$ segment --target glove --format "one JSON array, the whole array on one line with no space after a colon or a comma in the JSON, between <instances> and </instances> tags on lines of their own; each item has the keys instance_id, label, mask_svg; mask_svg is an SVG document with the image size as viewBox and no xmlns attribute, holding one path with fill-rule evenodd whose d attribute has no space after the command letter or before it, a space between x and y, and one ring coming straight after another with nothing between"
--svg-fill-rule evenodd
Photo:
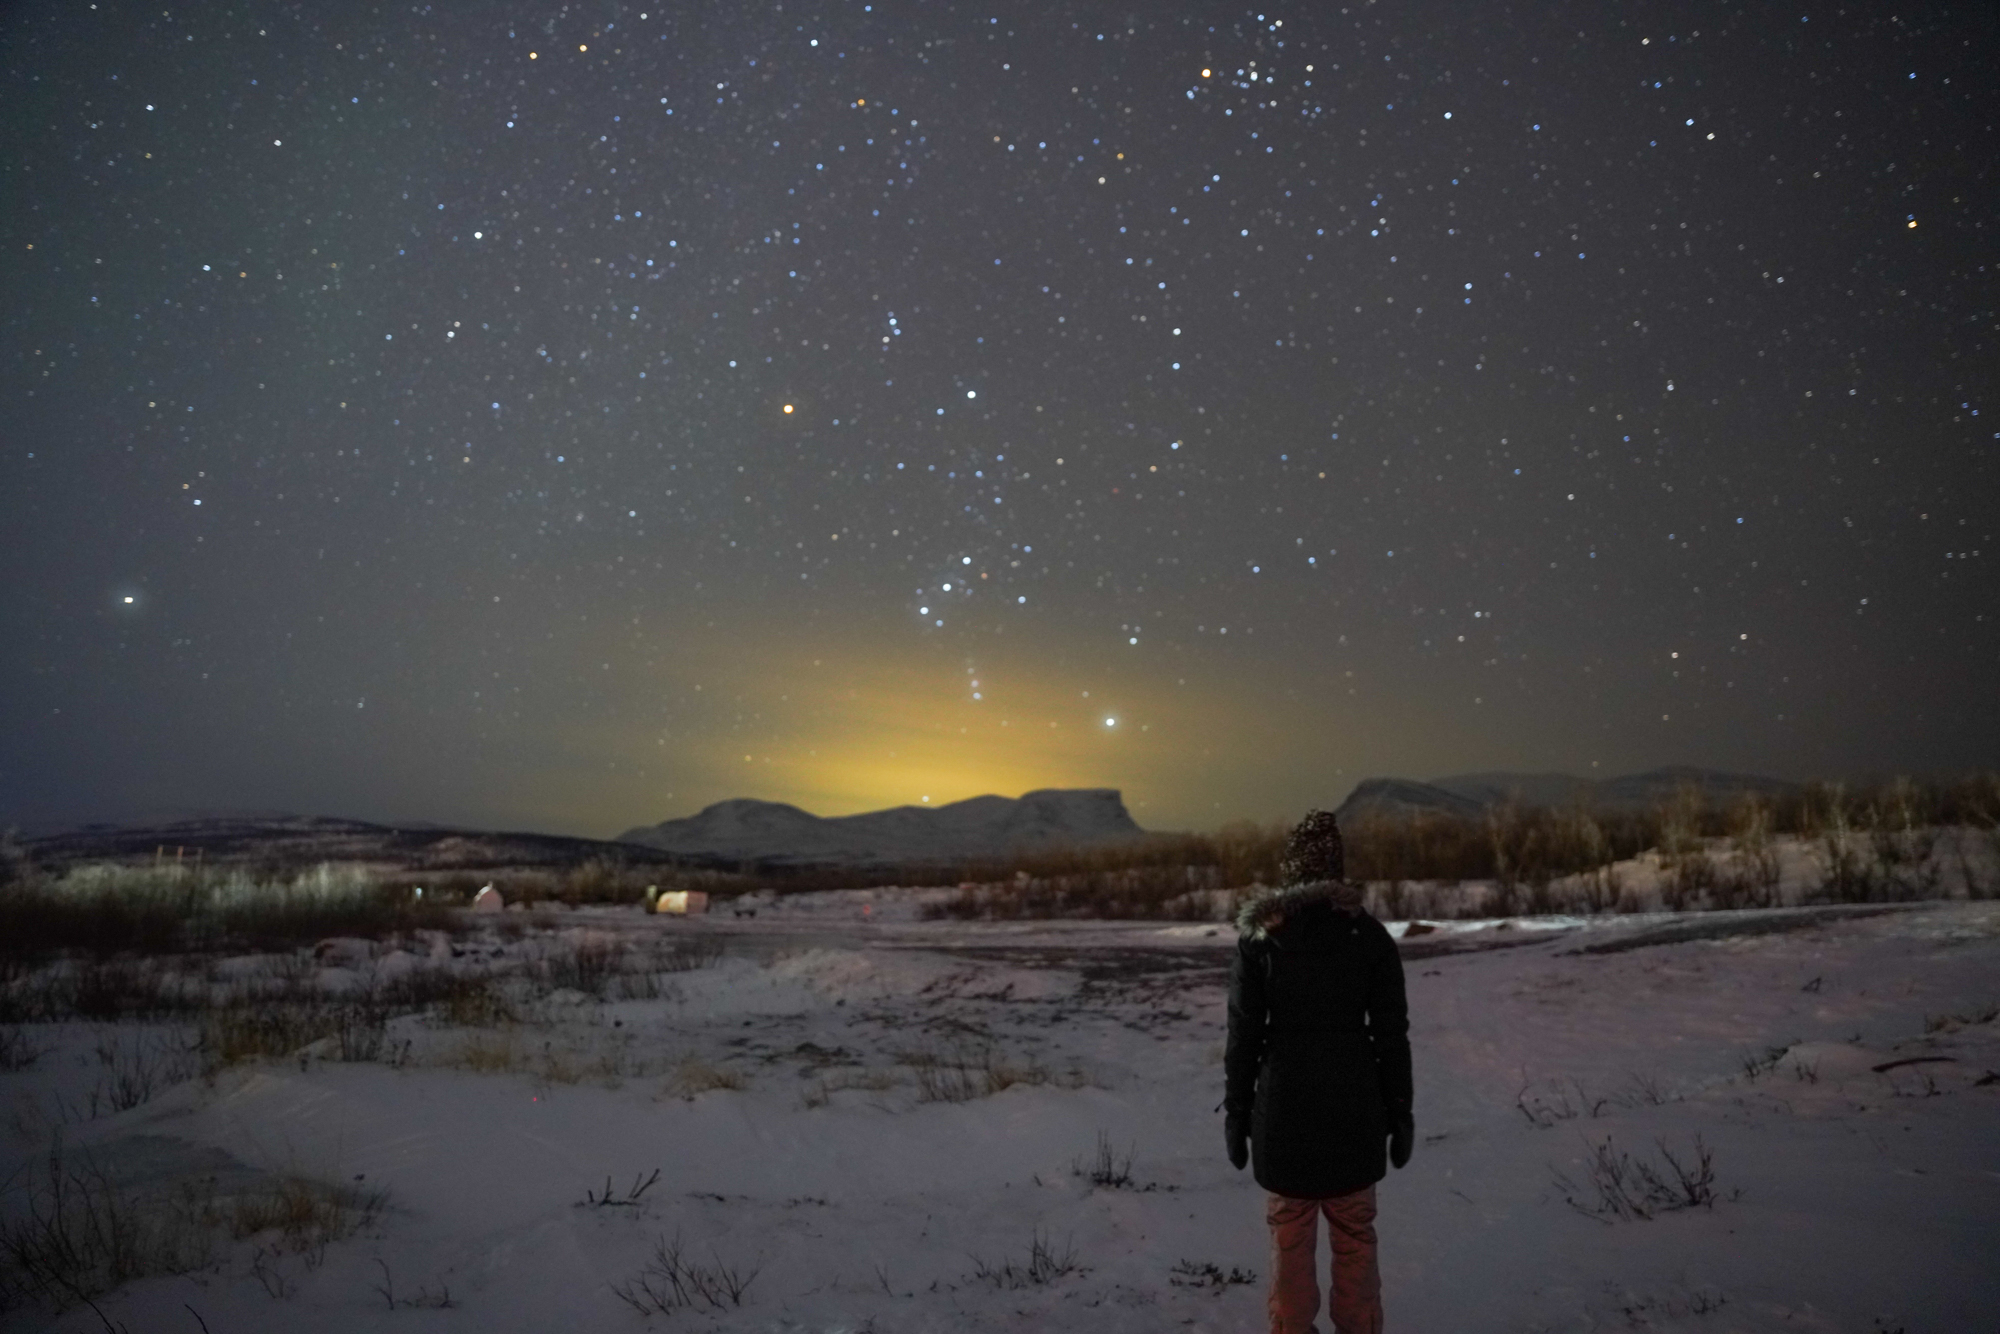
<instances>
[{"instance_id":1,"label":"glove","mask_svg":"<svg viewBox=\"0 0 2000 1334\"><path fill-rule=\"evenodd\" d=\"M1249 1131L1248 1118L1232 1114L1225 1117L1225 1137L1229 1161L1234 1168L1242 1171L1249 1159Z\"/></svg>"},{"instance_id":2,"label":"glove","mask_svg":"<svg viewBox=\"0 0 2000 1334\"><path fill-rule=\"evenodd\" d=\"M1389 1134L1389 1155L1392 1166L1397 1169L1403 1168L1410 1159L1414 1140L1414 1121L1411 1112L1405 1111L1396 1116L1392 1122Z\"/></svg>"}]
</instances>

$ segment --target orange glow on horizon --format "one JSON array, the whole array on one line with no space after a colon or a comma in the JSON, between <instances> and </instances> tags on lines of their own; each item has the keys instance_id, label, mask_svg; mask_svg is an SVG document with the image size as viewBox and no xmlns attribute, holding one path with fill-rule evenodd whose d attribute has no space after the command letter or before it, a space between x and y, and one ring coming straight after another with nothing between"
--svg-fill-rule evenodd
<instances>
[{"instance_id":1,"label":"orange glow on horizon","mask_svg":"<svg viewBox=\"0 0 2000 1334\"><path fill-rule=\"evenodd\" d=\"M1435 767L1459 723L1425 702L1315 694L1266 664L1199 676L1186 664L1132 653L1125 641L1050 626L1032 643L1001 632L935 634L889 616L829 623L804 599L719 617L689 637L664 624L635 642L628 632L579 651L587 661L613 663L591 708L551 720L540 735L516 735L512 747L543 758L495 801L600 838L637 825L688 816L716 802L739 797L787 803L824 817L906 806L939 806L988 793L1013 797L1042 788L1116 788L1142 828L1209 829L1234 819L1294 818L1310 805L1335 805L1360 777Z\"/></svg>"}]
</instances>

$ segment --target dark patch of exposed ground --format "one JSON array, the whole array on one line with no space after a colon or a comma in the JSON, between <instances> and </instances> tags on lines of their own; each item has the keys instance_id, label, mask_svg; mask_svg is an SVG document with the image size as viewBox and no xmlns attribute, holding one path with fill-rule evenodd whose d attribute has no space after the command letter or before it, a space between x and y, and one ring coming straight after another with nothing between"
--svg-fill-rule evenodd
<instances>
[{"instance_id":1,"label":"dark patch of exposed ground","mask_svg":"<svg viewBox=\"0 0 2000 1334\"><path fill-rule=\"evenodd\" d=\"M1082 976L1084 993L1129 990L1136 984L1167 984L1177 988L1227 984L1233 953L1228 947L1175 945L1113 946L1085 945L983 946L921 946L930 952L1008 966L1072 971ZM1538 930L1502 931L1471 934L1441 933L1399 941L1399 952L1406 960L1544 944L1568 932Z\"/></svg>"},{"instance_id":2,"label":"dark patch of exposed ground","mask_svg":"<svg viewBox=\"0 0 2000 1334\"><path fill-rule=\"evenodd\" d=\"M1178 990L1227 984L1230 955L1218 949L1163 946L1037 946L1013 947L977 946L931 946L928 952L1013 967L1070 971L1079 975L1085 999L1130 999L1135 991Z\"/></svg>"},{"instance_id":3,"label":"dark patch of exposed ground","mask_svg":"<svg viewBox=\"0 0 2000 1334\"><path fill-rule=\"evenodd\" d=\"M1080 975L1085 998L1131 999L1140 994L1226 985L1233 953L1224 945L1071 946L1040 944L1029 946L980 945L976 946L922 945L926 951L1000 965L1072 971ZM1834 922L1914 909L1920 904L1874 904L1703 913L1688 919L1614 935L1563 951L1568 955L1607 954L1661 945L1798 931ZM1398 940L1399 952L1407 961L1546 944L1575 934L1576 928L1514 929L1505 926L1471 933L1441 932Z\"/></svg>"},{"instance_id":4,"label":"dark patch of exposed ground","mask_svg":"<svg viewBox=\"0 0 2000 1334\"><path fill-rule=\"evenodd\" d=\"M1807 929L1829 923L1911 910L1926 905L1915 904L1833 905L1815 908L1706 913L1691 920L1676 922L1582 945L1565 953L1576 955L1617 953L1635 949L1696 941L1783 933Z\"/></svg>"}]
</instances>

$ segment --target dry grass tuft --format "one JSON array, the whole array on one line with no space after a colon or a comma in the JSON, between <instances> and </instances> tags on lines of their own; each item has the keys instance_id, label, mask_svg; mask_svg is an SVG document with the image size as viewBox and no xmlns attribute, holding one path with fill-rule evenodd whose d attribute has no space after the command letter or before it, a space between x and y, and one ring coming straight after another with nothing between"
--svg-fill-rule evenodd
<instances>
[{"instance_id":1,"label":"dry grass tuft","mask_svg":"<svg viewBox=\"0 0 2000 1334\"><path fill-rule=\"evenodd\" d=\"M345 1238L374 1222L386 1205L386 1192L363 1190L294 1176L279 1180L268 1188L212 1202L208 1216L225 1226L237 1241L274 1231L284 1248L305 1252Z\"/></svg>"},{"instance_id":2,"label":"dry grass tuft","mask_svg":"<svg viewBox=\"0 0 2000 1334\"><path fill-rule=\"evenodd\" d=\"M512 1034L502 1035L472 1034L465 1037L445 1060L445 1064L482 1074L515 1073L524 1068L519 1041Z\"/></svg>"},{"instance_id":3,"label":"dry grass tuft","mask_svg":"<svg viewBox=\"0 0 2000 1334\"><path fill-rule=\"evenodd\" d=\"M912 1070L919 1103L942 1102L966 1102L1000 1093L1010 1087L1052 1085L1065 1088L1080 1088L1089 1082L1078 1069L1057 1074L1034 1060L1018 1062L1003 1055L996 1047L988 1046L954 1048L944 1052L925 1050L904 1053L898 1060Z\"/></svg>"},{"instance_id":4,"label":"dry grass tuft","mask_svg":"<svg viewBox=\"0 0 2000 1334\"><path fill-rule=\"evenodd\" d=\"M1068 1276L1088 1272L1075 1260L1073 1247L1067 1241L1060 1250L1053 1247L1048 1238L1038 1230L1033 1233L1030 1251L1025 1263L1019 1264L1005 1257L997 1264L990 1264L975 1255L971 1257L974 1264L973 1277L999 1288L1014 1289L1046 1285Z\"/></svg>"},{"instance_id":5,"label":"dry grass tuft","mask_svg":"<svg viewBox=\"0 0 2000 1334\"><path fill-rule=\"evenodd\" d=\"M803 1095L802 1102L806 1108L819 1108L829 1104L834 1093L845 1091L887 1092L903 1082L891 1071L862 1069L839 1071L816 1078Z\"/></svg>"},{"instance_id":6,"label":"dry grass tuft","mask_svg":"<svg viewBox=\"0 0 2000 1334\"><path fill-rule=\"evenodd\" d=\"M739 1072L723 1066L712 1064L695 1057L687 1057L678 1063L669 1073L660 1090L660 1096L691 1099L705 1092L720 1090L741 1091L748 1087L748 1078Z\"/></svg>"}]
</instances>

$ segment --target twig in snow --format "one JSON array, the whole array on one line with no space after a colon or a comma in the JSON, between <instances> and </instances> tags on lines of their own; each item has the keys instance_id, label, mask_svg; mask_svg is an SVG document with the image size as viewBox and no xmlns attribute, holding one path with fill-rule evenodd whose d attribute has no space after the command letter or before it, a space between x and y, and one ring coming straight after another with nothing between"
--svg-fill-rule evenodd
<instances>
[{"instance_id":1,"label":"twig in snow","mask_svg":"<svg viewBox=\"0 0 2000 1334\"><path fill-rule=\"evenodd\" d=\"M587 1189L586 1200L581 1204L596 1207L635 1207L645 1192L658 1181L662 1170L656 1167L649 1177L635 1174L634 1183L622 1197L614 1195L611 1178L608 1173L602 1195Z\"/></svg>"}]
</instances>

